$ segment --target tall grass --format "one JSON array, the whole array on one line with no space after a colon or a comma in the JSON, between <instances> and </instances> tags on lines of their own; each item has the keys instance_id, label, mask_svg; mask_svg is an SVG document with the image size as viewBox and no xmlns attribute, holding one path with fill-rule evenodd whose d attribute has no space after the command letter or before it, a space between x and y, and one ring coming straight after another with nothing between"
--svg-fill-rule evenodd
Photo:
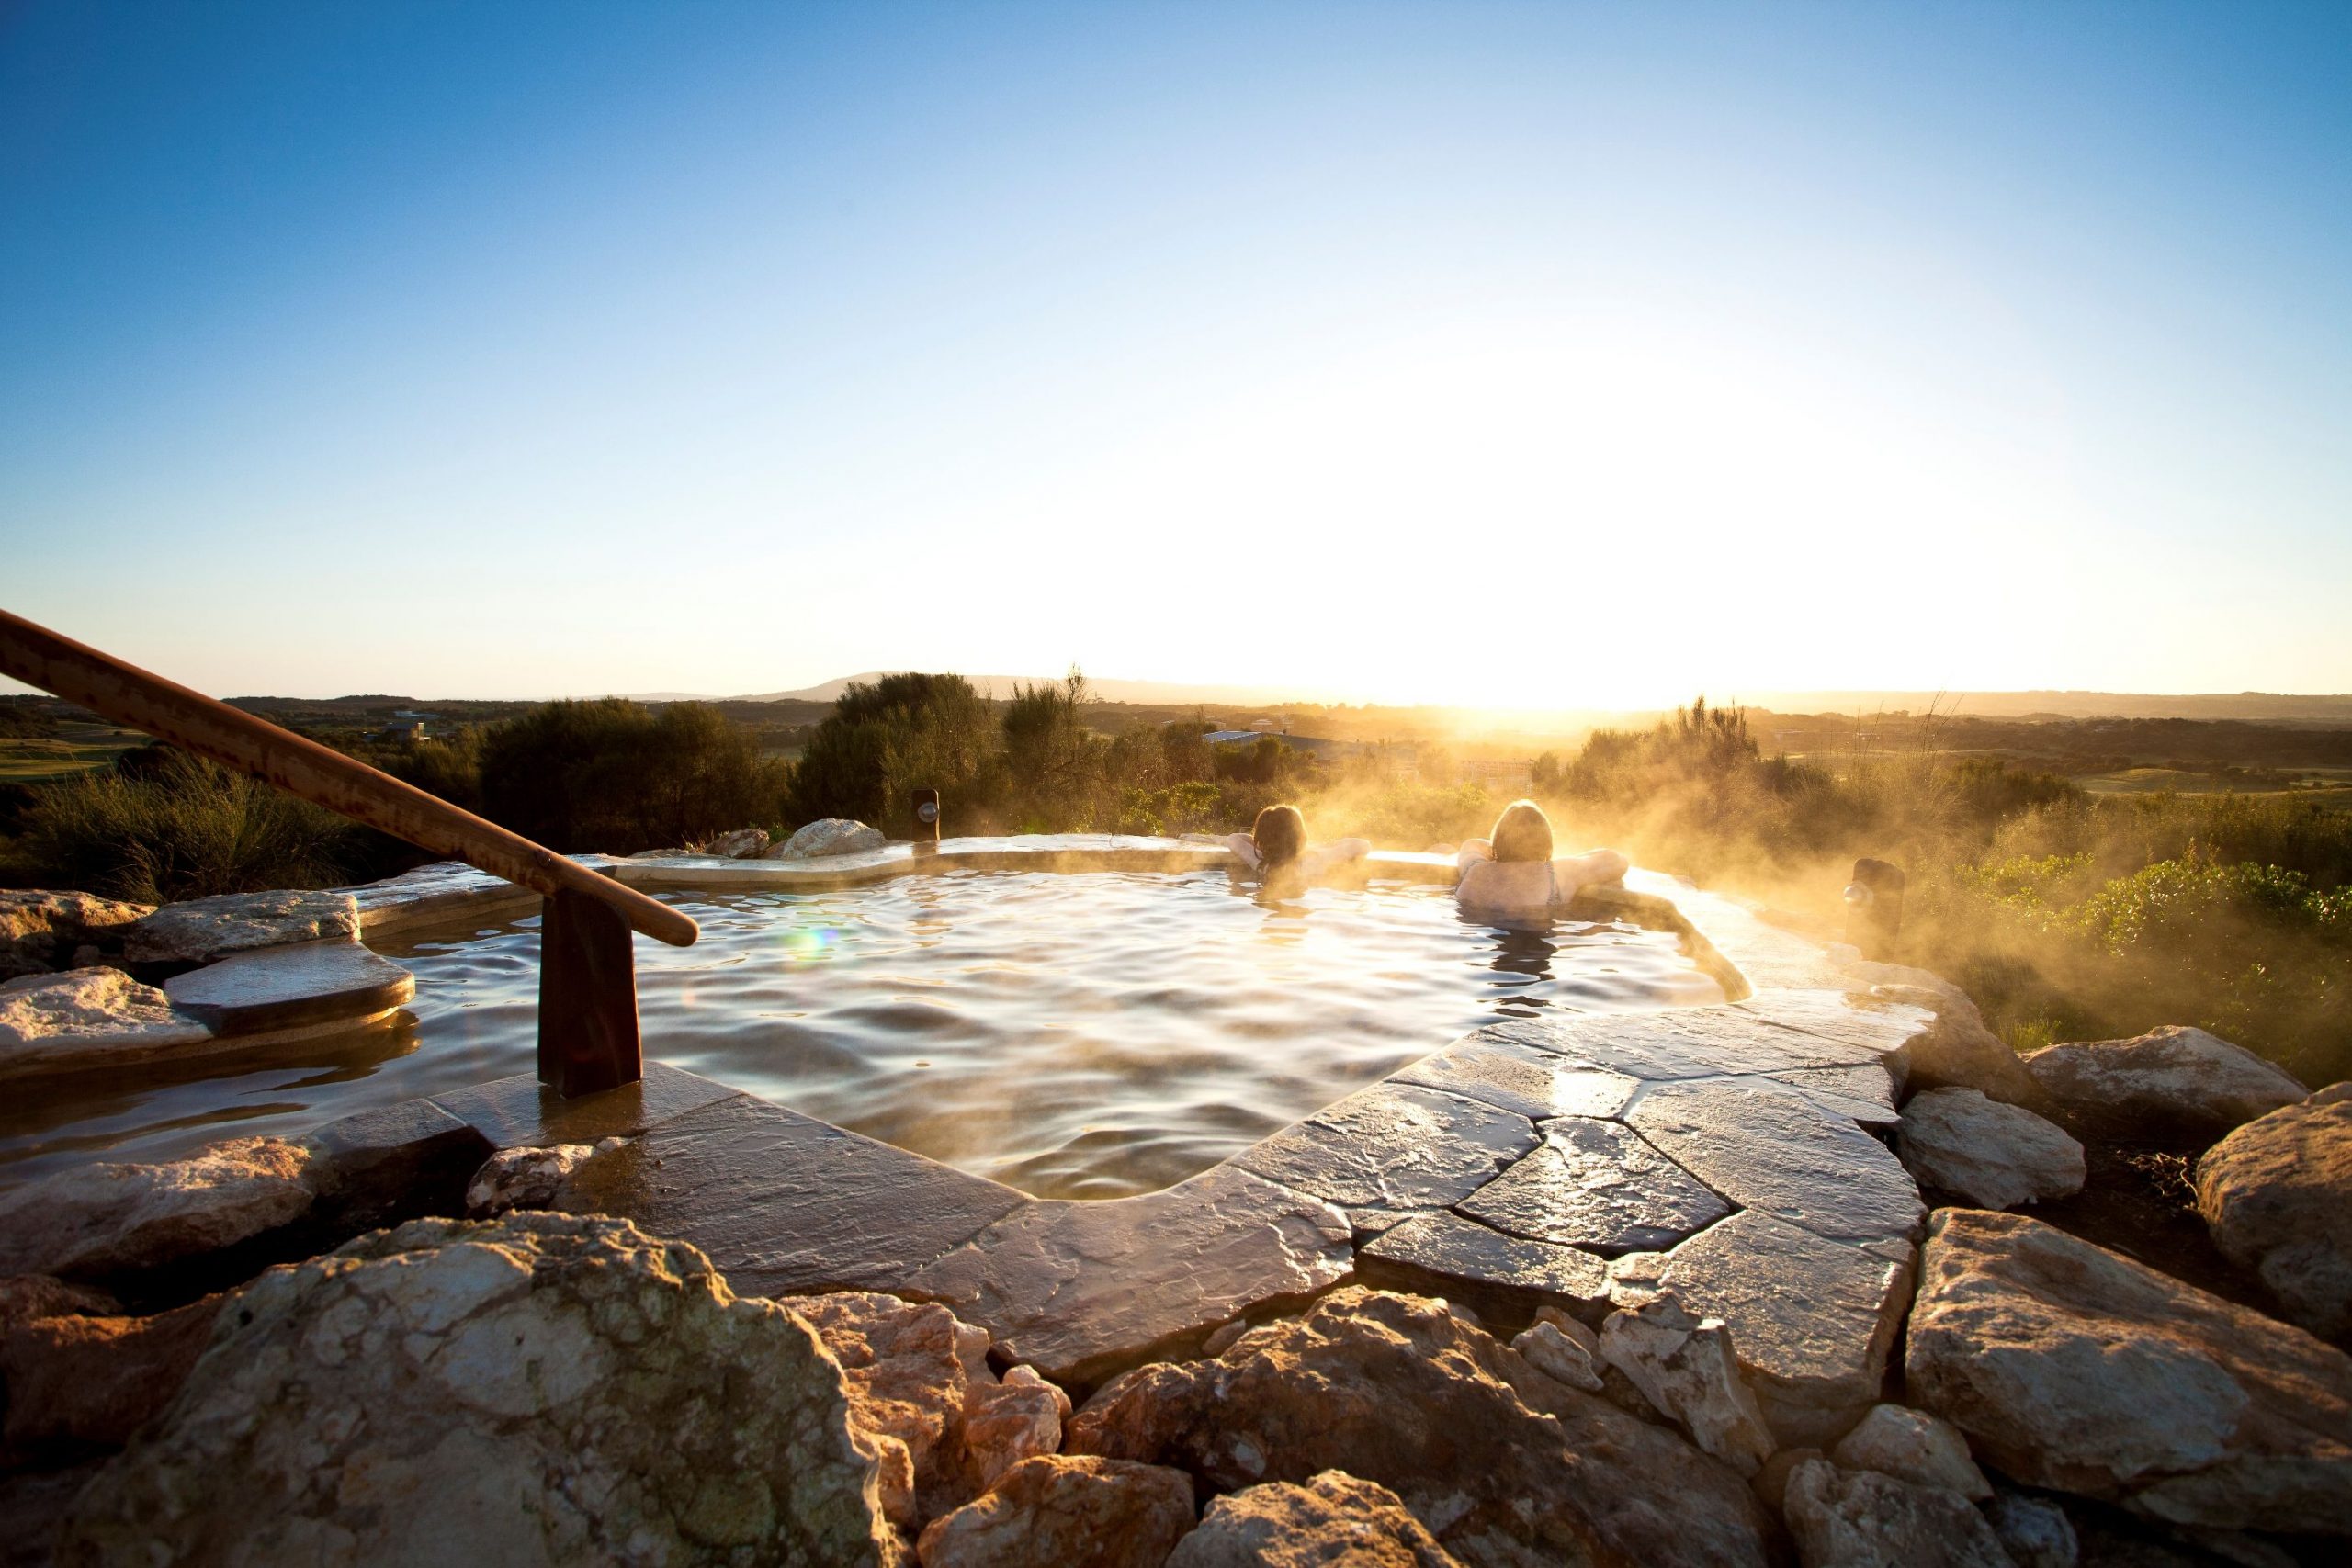
<instances>
[{"instance_id":1,"label":"tall grass","mask_svg":"<svg viewBox=\"0 0 2352 1568\"><path fill-rule=\"evenodd\" d=\"M38 787L15 853L27 880L148 903L281 887L325 886L340 880L367 852L358 829L335 814L184 752L161 749L138 770L102 770Z\"/></svg>"}]
</instances>

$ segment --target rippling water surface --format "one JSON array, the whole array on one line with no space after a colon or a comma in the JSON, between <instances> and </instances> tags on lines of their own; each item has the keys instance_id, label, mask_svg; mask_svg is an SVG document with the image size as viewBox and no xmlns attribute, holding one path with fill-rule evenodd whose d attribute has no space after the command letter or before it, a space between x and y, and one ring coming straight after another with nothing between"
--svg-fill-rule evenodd
<instances>
[{"instance_id":1,"label":"rippling water surface","mask_svg":"<svg viewBox=\"0 0 2352 1568\"><path fill-rule=\"evenodd\" d=\"M673 896L704 928L695 948L635 945L647 1055L1043 1196L1102 1197L1155 1190L1199 1170L1484 1022L1540 1010L1644 1010L1721 999L1668 934L1615 923L1505 930L1463 919L1446 890L1415 886L1312 891L1296 902L1263 903L1219 872L1185 874L953 872L833 892ZM0 1178L16 1180L109 1146L137 1157L165 1157L232 1132L295 1133L347 1111L534 1068L538 945L537 918L381 948L417 974L418 998L397 1025L306 1044L266 1062L224 1062L107 1090L52 1087L0 1109Z\"/></svg>"}]
</instances>

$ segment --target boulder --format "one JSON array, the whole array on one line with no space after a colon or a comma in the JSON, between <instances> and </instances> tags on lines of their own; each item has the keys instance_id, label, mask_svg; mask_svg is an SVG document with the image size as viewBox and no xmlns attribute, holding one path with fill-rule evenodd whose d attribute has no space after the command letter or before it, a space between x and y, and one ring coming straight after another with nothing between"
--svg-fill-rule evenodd
<instances>
[{"instance_id":1,"label":"boulder","mask_svg":"<svg viewBox=\"0 0 2352 1568\"><path fill-rule=\"evenodd\" d=\"M1918 1092L1905 1104L1895 1146L1901 1162L1922 1185L1943 1190L1986 1209L2006 1209L2080 1191L2086 1179L2084 1147L2062 1129L2028 1109L1993 1100L1973 1088L1939 1088Z\"/></svg>"},{"instance_id":2,"label":"boulder","mask_svg":"<svg viewBox=\"0 0 2352 1568\"><path fill-rule=\"evenodd\" d=\"M1511 1348L1539 1371L1569 1387L1598 1394L1602 1389L1599 1340L1591 1330L1554 1309L1545 1308L1538 1320L1511 1341Z\"/></svg>"},{"instance_id":3,"label":"boulder","mask_svg":"<svg viewBox=\"0 0 2352 1568\"><path fill-rule=\"evenodd\" d=\"M776 860L816 858L867 852L883 849L888 841L880 830L853 819L827 818L808 824L796 830L786 841L766 851L763 858Z\"/></svg>"},{"instance_id":4,"label":"boulder","mask_svg":"<svg viewBox=\"0 0 2352 1568\"><path fill-rule=\"evenodd\" d=\"M66 1452L119 1446L168 1404L209 1345L222 1297L213 1296L151 1316L53 1314L25 1323L0 1336L0 1381L7 1391L5 1441L16 1454Z\"/></svg>"},{"instance_id":5,"label":"boulder","mask_svg":"<svg viewBox=\"0 0 2352 1568\"><path fill-rule=\"evenodd\" d=\"M425 1215L453 1215L460 1211L469 1178L492 1147L486 1134L429 1100L413 1099L348 1114L314 1129L300 1141L311 1155L303 1178L316 1195L311 1220L320 1233L320 1250L368 1230Z\"/></svg>"},{"instance_id":6,"label":"boulder","mask_svg":"<svg viewBox=\"0 0 2352 1568\"><path fill-rule=\"evenodd\" d=\"M1388 1489L1337 1471L1326 1471L1304 1483L1269 1483L1210 1501L1198 1527L1179 1543L1167 1568L1456 1568L1457 1562Z\"/></svg>"},{"instance_id":7,"label":"boulder","mask_svg":"<svg viewBox=\"0 0 2352 1568\"><path fill-rule=\"evenodd\" d=\"M1919 1485L1945 1488L1979 1502L1993 1495L1993 1487L1973 1460L1965 1437L1950 1424L1926 1413L1896 1404L1878 1404L1833 1448L1829 1457L1848 1471L1872 1471Z\"/></svg>"},{"instance_id":8,"label":"boulder","mask_svg":"<svg viewBox=\"0 0 2352 1568\"><path fill-rule=\"evenodd\" d=\"M1963 990L1931 972L1913 967L1856 960L1847 962L1846 970L1869 987L1868 996L1880 1003L1920 1007L1934 1015L1927 1027L1905 1041L1904 1058L1912 1088L1971 1087L2001 1102L2035 1107L2044 1102L2044 1092L2018 1055L1984 1024L1978 1008Z\"/></svg>"},{"instance_id":9,"label":"boulder","mask_svg":"<svg viewBox=\"0 0 2352 1568\"><path fill-rule=\"evenodd\" d=\"M2022 1215L1947 1209L1933 1214L1908 1335L1905 1382L1912 1404L1951 1421L1996 1468L2022 1483L2109 1499L2170 1524L2352 1534L2352 1359L2317 1338Z\"/></svg>"},{"instance_id":10,"label":"boulder","mask_svg":"<svg viewBox=\"0 0 2352 1568\"><path fill-rule=\"evenodd\" d=\"M2234 1262L2257 1272L2292 1320L2325 1337L2352 1336L2352 1100L2314 1098L2243 1124L2205 1153L2195 1167L2198 1204L2218 1248Z\"/></svg>"},{"instance_id":11,"label":"boulder","mask_svg":"<svg viewBox=\"0 0 2352 1568\"><path fill-rule=\"evenodd\" d=\"M2075 1568L2081 1553L2076 1534L2064 1510L2051 1499L2005 1488L1982 1506L1985 1517L2016 1568Z\"/></svg>"},{"instance_id":12,"label":"boulder","mask_svg":"<svg viewBox=\"0 0 2352 1568\"><path fill-rule=\"evenodd\" d=\"M33 1273L100 1280L157 1269L234 1245L303 1218L312 1204L311 1150L303 1145L270 1136L220 1142L191 1159L162 1164L101 1163L67 1169L0 1196L0 1273Z\"/></svg>"},{"instance_id":13,"label":"boulder","mask_svg":"<svg viewBox=\"0 0 2352 1568\"><path fill-rule=\"evenodd\" d=\"M0 1336L23 1324L42 1318L65 1315L113 1316L122 1314L122 1304L107 1292L41 1274L0 1276Z\"/></svg>"},{"instance_id":14,"label":"boulder","mask_svg":"<svg viewBox=\"0 0 2352 1568\"><path fill-rule=\"evenodd\" d=\"M58 1562L68 1566L131 1561L217 1563L656 1561L681 1563L784 1561L888 1564L904 1555L876 1505L876 1456L854 1431L841 1370L808 1324L771 1301L736 1298L695 1247L648 1238L624 1220L518 1213L485 1224L426 1219L362 1238L334 1255L266 1273L224 1306L214 1343L172 1405L83 1491L66 1519Z\"/></svg>"},{"instance_id":15,"label":"boulder","mask_svg":"<svg viewBox=\"0 0 2352 1568\"><path fill-rule=\"evenodd\" d=\"M754 858L763 855L769 849L771 838L766 829L758 828L743 828L723 833L696 846L696 852L702 855L730 859Z\"/></svg>"},{"instance_id":16,"label":"boulder","mask_svg":"<svg viewBox=\"0 0 2352 1568\"><path fill-rule=\"evenodd\" d=\"M2029 1069L2052 1100L2102 1124L2149 1126L2214 1136L2306 1097L2305 1087L2282 1068L2200 1028L2166 1026L2132 1039L2052 1045L2022 1058Z\"/></svg>"},{"instance_id":17,"label":"boulder","mask_svg":"<svg viewBox=\"0 0 2352 1568\"><path fill-rule=\"evenodd\" d=\"M0 980L72 967L85 961L76 956L84 947L118 947L123 929L153 911L152 906L118 901L78 891L0 890Z\"/></svg>"},{"instance_id":18,"label":"boulder","mask_svg":"<svg viewBox=\"0 0 2352 1568\"><path fill-rule=\"evenodd\" d=\"M923 1568L1028 1568L1039 1564L1087 1564L1093 1568L1159 1568L1193 1523L1192 1483L1181 1471L1106 1458L1057 1456L1031 1457L1012 1468L985 1495L931 1523L922 1533L917 1551Z\"/></svg>"},{"instance_id":19,"label":"boulder","mask_svg":"<svg viewBox=\"0 0 2352 1568\"><path fill-rule=\"evenodd\" d=\"M1948 1489L1916 1485L1875 1472L1848 1472L1817 1458L1796 1466L1787 1482L1783 1513L1804 1568L2013 1568L1988 1522L1966 1498Z\"/></svg>"},{"instance_id":20,"label":"boulder","mask_svg":"<svg viewBox=\"0 0 2352 1568\"><path fill-rule=\"evenodd\" d=\"M1751 1488L1765 1506L1777 1516L1783 1511L1788 1481L1798 1466L1809 1461L1822 1460L1826 1457L1821 1449L1811 1447L1797 1447L1780 1450L1769 1458L1750 1480Z\"/></svg>"},{"instance_id":21,"label":"boulder","mask_svg":"<svg viewBox=\"0 0 2352 1568\"><path fill-rule=\"evenodd\" d=\"M329 939L356 940L360 930L356 901L348 892L280 890L207 897L163 906L124 931L124 953L128 963L190 966L211 963L234 952Z\"/></svg>"},{"instance_id":22,"label":"boulder","mask_svg":"<svg viewBox=\"0 0 2352 1568\"><path fill-rule=\"evenodd\" d=\"M1214 1360L1145 1365L1104 1386L1072 1418L1065 1442L1069 1450L1179 1466L1213 1494L1276 1482L1304 1483L1334 1469L1389 1488L1463 1563L1508 1564L1559 1560L1675 1566L1770 1562L1770 1520L1738 1475L1666 1429L1630 1417L1601 1400L1558 1383L1437 1301L1347 1286L1323 1296L1305 1315L1256 1326Z\"/></svg>"},{"instance_id":23,"label":"boulder","mask_svg":"<svg viewBox=\"0 0 2352 1568\"><path fill-rule=\"evenodd\" d=\"M74 969L54 975L32 974L0 983L0 1076L114 1066L210 1045L214 1032L197 1016L175 1006L162 990L140 983L119 969L100 966Z\"/></svg>"},{"instance_id":24,"label":"boulder","mask_svg":"<svg viewBox=\"0 0 2352 1568\"><path fill-rule=\"evenodd\" d=\"M1729 1331L1720 1319L1695 1317L1671 1294L1661 1294L1611 1314L1602 1324L1597 1341L1600 1358L1624 1373L1653 1407L1680 1427L1698 1447L1745 1476L1752 1476L1776 1448L1773 1435L1739 1371Z\"/></svg>"},{"instance_id":25,"label":"boulder","mask_svg":"<svg viewBox=\"0 0 2352 1568\"><path fill-rule=\"evenodd\" d=\"M477 1168L466 1187L465 1206L468 1216L481 1220L515 1210L541 1210L559 1206L575 1173L600 1150L621 1147L628 1140L615 1136L594 1145L567 1144L496 1150Z\"/></svg>"},{"instance_id":26,"label":"boulder","mask_svg":"<svg viewBox=\"0 0 2352 1568\"><path fill-rule=\"evenodd\" d=\"M976 1378L967 1393L964 1420L965 1449L972 1472L983 1484L991 1484L1011 1467L1027 1459L1057 1451L1072 1408L1069 1394L1027 1365L1009 1368L999 1382Z\"/></svg>"}]
</instances>

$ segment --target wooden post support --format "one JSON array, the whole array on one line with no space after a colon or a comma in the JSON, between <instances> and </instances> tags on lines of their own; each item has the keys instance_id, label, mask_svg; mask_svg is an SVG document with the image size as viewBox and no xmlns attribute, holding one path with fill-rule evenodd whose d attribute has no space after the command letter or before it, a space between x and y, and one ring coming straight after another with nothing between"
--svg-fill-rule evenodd
<instances>
[{"instance_id":1,"label":"wooden post support","mask_svg":"<svg viewBox=\"0 0 2352 1568\"><path fill-rule=\"evenodd\" d=\"M641 1080L643 1070L629 923L612 905L565 888L543 901L537 1077L567 1100Z\"/></svg>"}]
</instances>

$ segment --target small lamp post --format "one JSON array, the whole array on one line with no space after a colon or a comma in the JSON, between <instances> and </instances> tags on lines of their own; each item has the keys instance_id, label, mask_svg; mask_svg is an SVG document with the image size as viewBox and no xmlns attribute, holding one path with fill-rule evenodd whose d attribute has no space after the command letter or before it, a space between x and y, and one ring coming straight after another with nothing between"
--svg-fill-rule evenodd
<instances>
[{"instance_id":1,"label":"small lamp post","mask_svg":"<svg viewBox=\"0 0 2352 1568\"><path fill-rule=\"evenodd\" d=\"M912 848L916 854L935 853L939 848L941 805L937 789L925 787L910 792L915 827Z\"/></svg>"}]
</instances>

